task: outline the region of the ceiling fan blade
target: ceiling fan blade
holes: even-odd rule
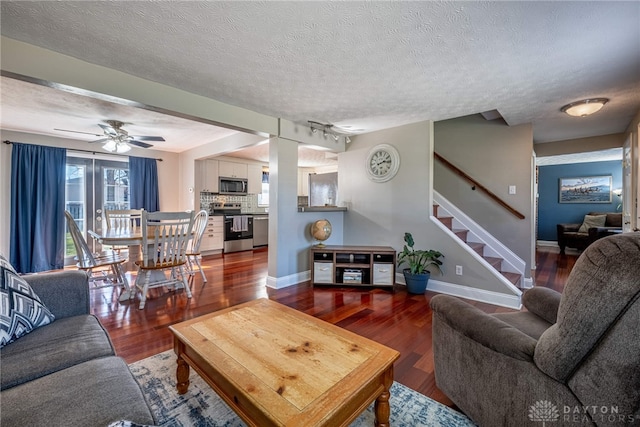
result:
[[[148,148],[154,146],[140,141],[134,140],[130,140],[126,143],[144,148]]]
[[[97,134],[93,133],[85,132],[71,130],[61,129],[54,128],[54,130],[59,131],[69,132],[83,134],[91,135],[96,136],[102,136],[101,134]]]
[[[137,140],[142,141],[165,141],[165,139],[163,137],[159,136],[131,136]]]
[[[100,143],[105,142],[111,140],[111,138],[101,138],[103,139],[99,139],[94,141],[89,141],[89,143]]]
[[[104,130],[105,134],[112,136],[118,136],[118,134],[114,128],[108,125],[101,124],[97,124]]]

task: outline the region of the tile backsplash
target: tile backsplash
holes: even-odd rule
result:
[[[258,196],[254,194],[250,194],[245,196],[233,195],[221,195],[214,193],[200,192],[200,208],[209,211],[210,204],[214,202],[241,202],[241,213],[262,213],[267,211],[264,206],[258,206]]]

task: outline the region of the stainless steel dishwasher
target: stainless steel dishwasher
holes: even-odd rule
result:
[[[268,215],[254,215],[253,220],[253,243],[254,247],[264,246],[268,245],[268,239],[269,219]]]

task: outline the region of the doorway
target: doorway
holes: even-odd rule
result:
[[[127,161],[121,161],[76,157],[67,157],[65,188],[65,209],[70,212],[84,236],[91,250],[99,253],[102,249],[101,245],[87,234],[87,230],[102,231],[103,213],[104,209],[129,209],[130,194],[129,181],[129,165]],[[65,265],[74,264],[76,251],[68,229],[65,235]]]

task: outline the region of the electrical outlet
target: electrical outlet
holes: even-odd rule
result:
[[[508,192],[511,195],[515,195],[516,193],[516,186],[514,185],[509,185]]]
[[[456,265],[455,270],[455,274],[460,276],[463,275],[463,267],[460,265]]]

